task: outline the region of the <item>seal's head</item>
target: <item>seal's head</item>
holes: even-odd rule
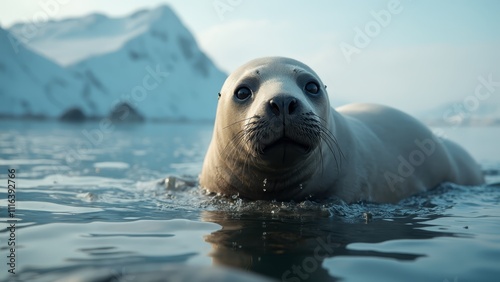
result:
[[[294,198],[302,193],[301,188],[318,166],[317,162],[321,161],[321,144],[325,142],[330,149],[335,143],[329,125],[330,107],[326,89],[316,73],[303,63],[291,59],[279,57],[269,57],[254,60],[240,67],[227,78],[220,92],[213,138],[204,165],[201,177],[201,185],[210,191],[228,194],[239,194],[245,197],[257,199],[278,198]]]

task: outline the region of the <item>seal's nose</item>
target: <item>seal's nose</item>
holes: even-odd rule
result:
[[[299,103],[296,98],[295,98],[291,96],[279,95],[281,96],[276,96],[269,100],[269,107],[272,113],[276,115],[276,116],[285,115],[293,115],[296,111],[299,106]]]

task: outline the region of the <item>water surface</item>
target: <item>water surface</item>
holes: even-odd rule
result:
[[[192,184],[201,170],[202,161],[212,133],[212,124],[173,124],[159,123],[116,125],[110,130],[103,131],[97,123],[69,124],[50,122],[0,121],[0,197],[2,225],[0,230],[0,280],[39,281],[139,281],[263,281],[267,280],[304,281],[498,281],[500,274],[500,187],[479,187],[469,188],[446,184],[428,193],[410,198],[396,205],[381,205],[362,203],[348,205],[339,201],[290,203],[272,202],[249,202],[236,198],[222,198],[206,194]],[[487,168],[497,172],[500,168],[499,128],[451,128],[443,129],[449,137],[463,145]],[[16,169],[16,254],[15,276],[7,272],[8,239],[7,210],[7,169]],[[176,182],[164,183],[160,183],[166,176],[175,176]],[[487,182],[500,182],[500,176],[490,175]]]

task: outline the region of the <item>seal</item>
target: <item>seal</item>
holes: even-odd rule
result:
[[[200,186],[212,193],[227,195],[238,195],[242,198],[268,200],[285,200],[325,199],[329,197],[337,197],[347,202],[365,201],[382,203],[397,202],[407,197],[433,188],[444,182],[451,182],[461,185],[481,185],[484,181],[480,168],[474,160],[463,148],[449,140],[436,137],[429,128],[414,118],[396,109],[376,104],[351,104],[335,109],[331,108],[325,86],[315,72],[308,66],[296,60],[280,57],[267,57],[253,60],[235,70],[226,80],[220,92],[213,134],[204,162],[200,178]]]

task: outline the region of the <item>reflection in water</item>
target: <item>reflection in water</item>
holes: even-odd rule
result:
[[[206,211],[202,213],[202,220],[222,225],[222,229],[205,236],[205,241],[212,244],[211,256],[214,264],[239,268],[262,274],[285,281],[334,281],[325,268],[321,267],[324,258],[339,256],[362,256],[392,258],[396,260],[412,261],[422,256],[421,254],[403,253],[388,253],[384,252],[348,250],[347,246],[352,243],[377,243],[390,240],[407,239],[427,239],[444,236],[455,237],[453,233],[423,230],[422,227],[429,226],[422,222],[438,217],[421,218],[414,216],[389,220],[376,219],[367,223],[360,219],[354,222],[337,217],[322,216],[317,214],[306,214],[290,216],[270,216],[255,214],[243,214],[236,212]]]

